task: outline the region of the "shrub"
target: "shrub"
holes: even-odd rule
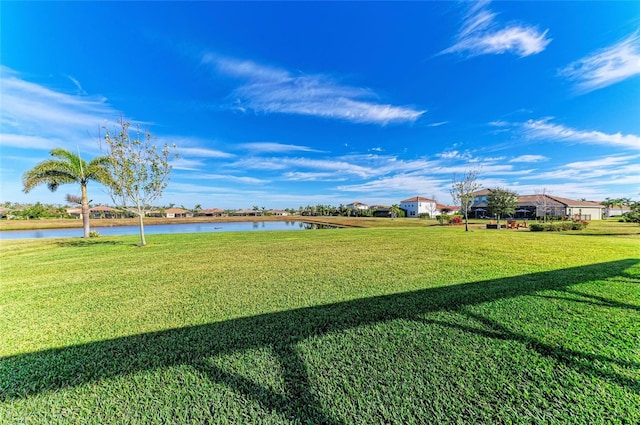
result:
[[[586,221],[561,221],[563,222],[543,223],[533,223],[529,225],[530,231],[558,231],[579,230],[584,230],[589,223]]]
[[[89,234],[89,237],[92,238],[96,238],[100,236],[99,232],[95,230],[91,230]]]
[[[581,230],[585,229],[587,225],[586,222],[573,222],[571,228],[571,230]]]
[[[449,224],[456,225],[462,224],[463,222],[462,216],[458,215],[454,215],[449,218]]]
[[[545,225],[538,223],[533,223],[529,225],[530,232],[531,231],[541,231],[545,230]]]

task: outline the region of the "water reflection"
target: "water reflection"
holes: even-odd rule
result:
[[[336,226],[318,223],[310,223],[300,222],[300,226],[307,230],[329,229],[337,229],[338,227]]]
[[[303,230],[335,229],[339,227],[322,224],[286,220],[278,221],[236,222],[219,222],[172,224],[145,224],[145,235],[176,233],[208,233],[238,231]],[[32,230],[0,231],[0,239],[60,238],[75,237],[82,237],[83,233],[82,228],[74,228],[70,229],[48,229]],[[114,236],[138,234],[139,226],[115,226],[113,227],[102,227],[92,228],[102,236]]]

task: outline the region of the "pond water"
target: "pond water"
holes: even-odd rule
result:
[[[289,230],[304,230],[326,228],[334,228],[336,227],[312,223],[293,221],[260,221],[258,222],[224,222],[171,224],[155,225],[145,225],[145,235],[179,233],[209,233],[239,231],[266,231]],[[55,238],[82,237],[83,233],[82,228],[73,228],[69,229],[52,229],[28,230],[0,231],[0,240],[5,239]],[[97,227],[91,229],[98,231],[101,236],[132,235],[139,234],[139,226],[116,226],[112,227]]]

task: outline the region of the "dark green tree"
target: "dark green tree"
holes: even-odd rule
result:
[[[487,197],[487,210],[491,213],[496,215],[498,224],[499,223],[500,217],[514,213],[517,207],[518,196],[515,192],[502,188],[496,188],[491,190]]]

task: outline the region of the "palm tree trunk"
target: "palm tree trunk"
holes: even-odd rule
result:
[[[87,195],[87,190],[86,185],[81,185],[81,198],[83,227],[84,233],[84,238],[90,238],[90,214]]]

